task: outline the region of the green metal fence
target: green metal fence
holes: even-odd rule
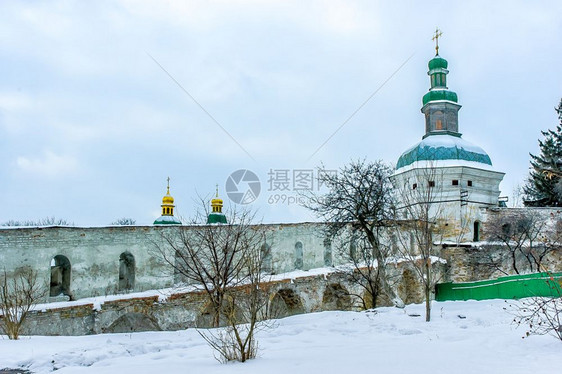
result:
[[[500,277],[496,279],[483,281],[462,283],[442,283],[436,285],[435,300],[439,301],[454,300],[467,300],[471,299],[475,300],[496,299],[515,299],[534,296],[562,297],[562,273],[548,273],[544,272],[531,274]]]

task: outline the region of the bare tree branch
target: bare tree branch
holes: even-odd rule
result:
[[[391,285],[385,266],[390,255],[390,248],[383,239],[384,233],[394,215],[394,201],[390,181],[391,169],[381,161],[373,162],[360,160],[349,163],[336,173],[319,172],[319,183],[329,187],[329,192],[323,195],[308,193],[306,197],[304,206],[328,223],[327,237],[335,245],[339,245],[337,251],[345,262],[351,264],[351,269],[348,273],[351,281],[364,289],[368,299],[358,295],[364,307],[375,307],[380,294],[384,293],[397,306],[403,306],[403,303]]]

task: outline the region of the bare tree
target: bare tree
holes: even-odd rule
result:
[[[265,232],[263,226],[254,224],[255,213],[248,210],[232,210],[228,215],[227,224],[216,224],[202,225],[197,222],[205,222],[208,212],[206,201],[202,199],[202,208],[193,220],[193,226],[172,227],[162,231],[162,239],[160,243],[155,243],[158,255],[173,268],[182,281],[199,286],[206,293],[212,312],[212,327],[226,326],[222,329],[203,331],[198,331],[218,354],[218,359],[222,362],[234,360],[243,362],[256,356],[257,344],[254,333],[264,325],[263,320],[267,318],[267,304],[269,300],[260,287],[264,275],[264,260],[269,257],[269,246],[265,245]]]
[[[426,322],[431,320],[431,294],[435,287],[442,277],[442,272],[435,269],[435,263],[439,264],[439,247],[434,244],[438,242],[442,242],[447,231],[445,224],[445,205],[443,199],[443,172],[431,164],[427,167],[418,169],[408,178],[401,181],[402,185],[395,185],[399,202],[397,213],[402,218],[395,226],[399,252],[402,258],[408,262],[414,270],[416,277],[422,286],[425,302]],[[461,240],[466,231],[467,221],[461,212],[457,234],[457,241]]]
[[[327,186],[330,191],[322,195],[311,193],[305,196],[305,206],[328,224],[326,234],[331,243],[340,245],[338,252],[351,267],[350,280],[364,289],[367,297],[359,296],[364,306],[375,307],[380,294],[383,293],[397,306],[403,307],[403,302],[391,286],[386,268],[388,258],[391,254],[389,246],[385,244],[383,236],[393,217],[394,201],[390,181],[391,169],[381,161],[371,162],[357,160],[343,167],[336,173],[325,172],[321,167],[319,171],[318,183]]]
[[[0,225],[2,226],[12,227],[27,226],[74,226],[74,223],[70,222],[65,219],[58,219],[54,217],[48,217],[36,220],[25,220],[21,221],[17,220],[10,220],[5,222]]]
[[[136,220],[132,218],[123,217],[116,220],[111,223],[110,224],[110,225],[121,226],[132,225],[136,225]]]
[[[543,270],[543,260],[551,253],[562,248],[562,217],[545,217],[539,210],[527,209],[518,209],[490,217],[487,223],[488,240],[501,243],[502,248],[507,250],[501,252],[502,256],[491,264],[496,270],[506,275],[512,273],[518,274],[532,272],[538,272]],[[504,262],[508,262],[510,264],[504,267]]]
[[[37,281],[37,272],[27,267],[17,269],[14,273],[10,275],[4,270],[3,274],[0,281],[0,311],[2,315],[0,321],[0,326],[2,330],[10,339],[17,340],[19,336],[22,326],[29,312],[33,307],[42,297],[44,293]]]

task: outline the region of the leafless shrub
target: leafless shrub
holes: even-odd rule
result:
[[[269,257],[270,246],[265,245],[264,226],[253,224],[255,213],[250,211],[233,209],[227,216],[228,224],[212,224],[187,227],[173,227],[162,231],[161,242],[155,244],[157,255],[171,266],[182,281],[199,286],[207,295],[212,313],[212,327],[227,326],[223,328],[206,330],[202,329],[198,330],[201,335],[217,353],[217,359],[223,363],[234,360],[243,362],[256,356],[257,350],[255,332],[266,326],[268,298],[261,288],[262,281],[265,276],[264,260]],[[205,221],[209,213],[205,199],[201,199],[203,210],[192,220],[194,224]]]
[[[18,269],[11,275],[4,271],[0,280],[0,312],[2,315],[0,319],[0,328],[10,339],[17,340],[19,336],[22,326],[29,312],[33,307],[43,296],[44,292],[37,282],[37,272],[27,267]]]
[[[547,281],[555,297],[533,297],[524,299],[510,304],[510,310],[513,311],[515,316],[513,321],[516,325],[524,327],[526,329],[524,338],[533,335],[551,335],[562,341],[562,291],[560,282],[552,278]]]
[[[199,333],[213,349],[215,352],[215,358],[220,362],[225,363],[231,361],[235,361],[244,362],[257,356],[258,350],[258,343],[255,335],[258,331],[275,326],[273,321],[268,320],[268,297],[254,282],[247,286],[229,293],[222,309],[222,315],[226,323],[226,327],[211,329],[197,329]]]

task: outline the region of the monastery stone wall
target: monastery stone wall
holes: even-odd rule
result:
[[[105,333],[120,333],[146,331],[170,331],[198,327],[210,327],[211,323],[210,309],[206,294],[200,291],[178,292],[159,302],[159,295],[143,296],[125,295],[120,299],[102,302],[97,306],[93,303],[82,303],[78,302],[64,303],[59,307],[57,303],[51,303],[30,314],[23,327],[23,335],[81,335]],[[362,308],[358,299],[349,295],[360,294],[364,291],[355,284],[349,282],[345,274],[334,272],[325,274],[305,276],[266,282],[261,286],[271,299],[269,305],[274,317],[279,318],[291,315],[329,310],[358,310]],[[413,302],[420,302],[422,297],[417,283],[404,282],[396,286],[404,299],[409,299]],[[393,275],[399,274],[404,270],[403,266],[393,266]],[[384,306],[384,296],[382,300]]]
[[[160,289],[174,286],[174,276],[172,267],[162,261],[156,250],[165,235],[172,235],[175,230],[198,230],[198,226],[122,226],[95,228],[61,227],[27,228],[0,228],[0,260],[3,269],[10,273],[21,267],[30,267],[39,273],[39,282],[48,289],[52,281],[52,261],[57,256],[64,256],[70,263],[70,293],[74,299],[123,293],[122,299],[105,302],[99,307],[79,301],[61,305],[51,302],[68,300],[68,296],[45,297],[48,306],[32,314],[25,326],[26,334],[57,335],[76,335],[147,330],[174,330],[209,325],[210,316],[205,295],[197,292],[177,293],[163,301],[158,301],[158,296],[142,297],[131,297],[130,292]],[[272,304],[277,304],[283,315],[338,309],[359,309],[359,299],[353,296],[363,294],[363,290],[355,284],[349,282],[345,275],[335,271],[317,275],[318,271],[311,271],[309,276],[301,275],[296,278],[284,279],[282,274],[299,268],[305,272],[312,269],[337,267],[344,262],[338,253],[341,243],[328,244],[325,240],[323,223],[263,224],[266,231],[266,241],[272,252],[272,274],[280,274],[266,285]],[[450,241],[436,244],[436,254],[447,262],[434,265],[443,283],[482,280],[512,273],[509,262],[505,260],[506,248],[502,244],[483,241],[458,243]],[[386,266],[398,295],[407,303],[421,302],[423,298],[421,287],[410,264],[398,261]],[[484,240],[488,238],[489,226],[494,217],[507,217],[531,211],[530,210],[505,209],[482,209],[478,216],[482,223],[480,236]],[[134,258],[134,288],[124,291],[119,289],[120,258],[123,253],[130,253]],[[562,271],[562,254],[557,250],[548,255],[542,262],[546,270]],[[534,209],[533,212],[552,224],[560,219],[561,209]],[[444,222],[452,237],[458,235],[455,222]],[[388,305],[389,301],[383,295],[378,305]]]
[[[120,256],[124,253],[130,253],[134,258],[134,287],[128,291],[141,291],[174,286],[174,273],[172,267],[163,261],[157,249],[166,247],[163,243],[163,235],[170,237],[174,235],[174,230],[197,230],[198,226],[117,226],[94,228],[66,227],[23,228],[12,228],[0,229],[0,258],[3,268],[10,272],[22,267],[30,267],[38,272],[39,282],[49,289],[52,261],[57,256],[64,256],[70,263],[70,293],[73,299],[119,293]],[[336,256],[326,252],[323,235],[324,223],[301,223],[299,224],[276,224],[266,225],[267,243],[271,247],[273,273],[282,273],[297,269],[306,270],[339,263]],[[302,253],[302,261],[297,261],[297,246]]]

